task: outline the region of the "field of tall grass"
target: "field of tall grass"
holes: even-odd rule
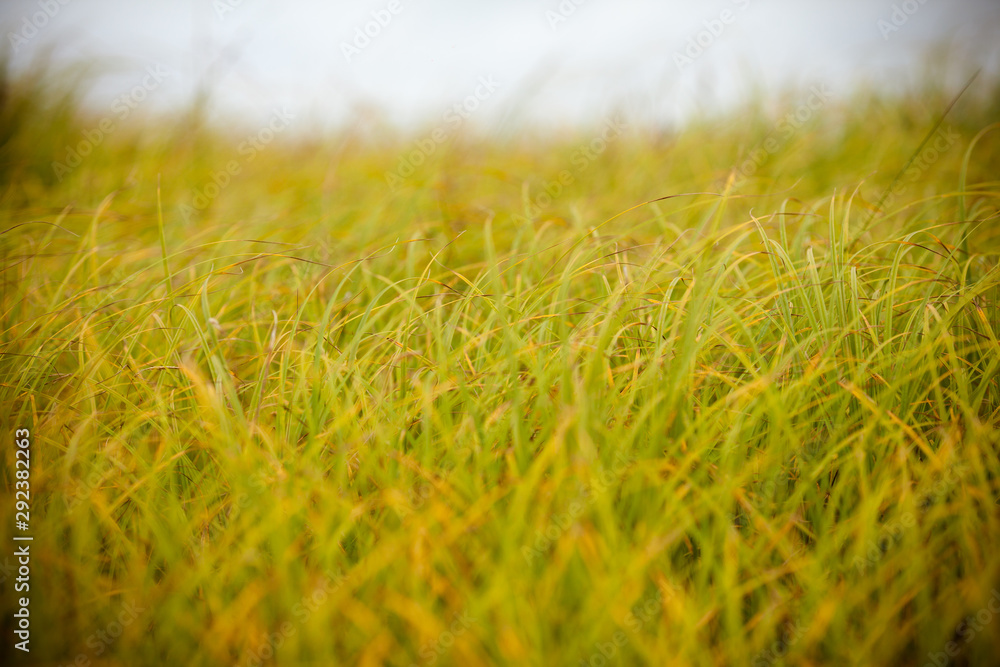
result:
[[[7,78],[0,102],[0,249],[3,265],[0,389],[4,502],[0,527],[3,649],[13,664],[77,665],[794,665],[987,665],[1000,655],[1000,271],[998,86],[981,78],[949,109],[955,91],[929,85],[906,94],[859,93],[845,103],[805,89],[674,129],[641,127],[624,116],[593,128],[498,137],[465,125],[403,135],[375,124],[319,135],[294,130],[294,117],[249,133],[214,127],[200,113],[119,120],[81,111],[74,93],[49,79]],[[16,535],[30,534],[30,655],[15,649],[18,610]],[[30,431],[30,529],[15,525],[15,431]]]

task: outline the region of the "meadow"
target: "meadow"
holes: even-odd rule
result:
[[[48,78],[6,78],[0,100],[0,249],[3,265],[0,390],[4,500],[0,542],[15,546],[15,430],[30,431],[30,655],[14,650],[16,561],[11,545],[0,555],[4,648],[10,664],[87,665],[890,665],[987,665],[1000,655],[1000,312],[999,227],[1000,87],[980,77],[961,98],[931,83],[894,96],[870,90],[840,102],[804,89],[699,119],[680,129],[642,127],[623,116],[611,126],[493,136],[472,123],[405,134],[371,122],[320,135],[274,126],[247,134],[212,126],[198,107],[173,117],[135,115],[124,122],[80,109],[77,92]]]

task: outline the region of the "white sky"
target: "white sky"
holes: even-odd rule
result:
[[[493,77],[501,85],[473,115],[484,125],[521,119],[556,125],[593,121],[621,107],[643,121],[678,122],[699,111],[740,101],[759,85],[771,92],[784,85],[826,82],[835,93],[846,94],[858,81],[871,80],[882,86],[904,85],[917,79],[922,55],[931,44],[944,43],[967,50],[992,72],[1000,71],[1000,2],[989,0],[723,0],[693,2],[638,0],[397,0],[399,11],[349,63],[341,49],[372,17],[371,12],[386,9],[392,0],[345,2],[297,0],[1,0],[0,23],[14,66],[23,66],[44,49],[53,48],[57,62],[96,58],[109,69],[89,87],[88,102],[99,112],[142,81],[146,67],[157,63],[172,72],[141,104],[157,111],[185,104],[200,84],[209,88],[215,117],[236,124],[260,125],[279,104],[317,122],[335,124],[359,108],[376,108],[400,125],[437,121],[449,107],[475,91],[481,76]],[[703,33],[704,52],[681,70],[674,57],[726,10],[732,12],[718,37]],[[892,21],[894,7],[915,9],[910,16],[897,9],[899,29],[884,36],[879,20]],[[576,7],[565,20],[552,27],[547,14],[562,7]],[[29,37],[13,53],[11,33]],[[972,66],[955,73],[956,80],[970,75]],[[41,20],[46,5],[54,15]],[[45,24],[33,32],[27,23]]]

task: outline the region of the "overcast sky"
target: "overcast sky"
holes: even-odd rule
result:
[[[483,124],[526,120],[557,125],[593,121],[620,107],[642,120],[673,123],[705,110],[739,102],[759,84],[771,92],[783,86],[823,82],[842,95],[862,80],[895,87],[916,79],[926,49],[938,43],[963,48],[991,72],[998,71],[1000,2],[989,0],[732,0],[689,2],[638,0],[420,0],[325,2],[314,0],[2,0],[0,21],[14,66],[23,67],[46,48],[53,48],[58,62],[97,58],[108,70],[88,88],[88,102],[98,110],[145,84],[142,105],[158,110],[185,104],[200,86],[210,91],[215,118],[252,125],[268,117],[279,104],[312,118],[335,124],[360,108],[379,108],[388,119],[403,125],[432,121],[465,99]],[[972,73],[968,66],[956,78]]]

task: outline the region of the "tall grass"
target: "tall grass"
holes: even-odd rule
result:
[[[999,118],[988,94],[961,99],[943,124],[958,139],[901,177],[897,193],[875,206],[948,102],[939,94],[890,99],[871,94],[820,109],[745,177],[738,169],[772,133],[780,116],[751,110],[670,133],[633,128],[581,167],[573,155],[595,135],[504,142],[453,137],[395,192],[383,178],[414,145],[345,133],[305,140],[284,137],[267,146],[201,211],[192,199],[237,153],[238,136],[150,120],[113,133],[60,182],[50,167],[93,121],[20,81],[7,81],[2,166],[3,311],[0,400],[4,433],[32,432],[32,655],[48,664],[599,665],[925,664],[937,657],[985,665],[1000,652],[1000,618],[961,623],[986,608],[1000,581],[998,318],[997,131],[979,134]],[[14,445],[0,457],[7,496],[0,540],[12,544]],[[1,585],[7,651],[15,599],[10,575]],[[565,170],[573,177],[550,202],[539,196]]]

